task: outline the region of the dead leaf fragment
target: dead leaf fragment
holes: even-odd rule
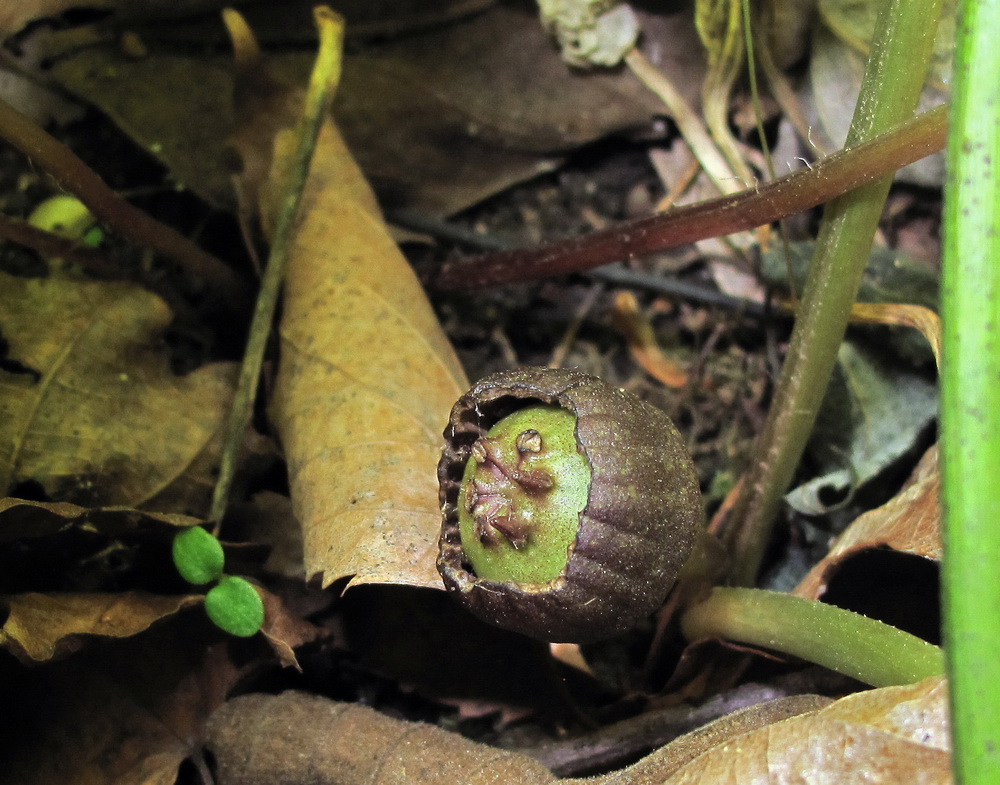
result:
[[[322,132],[301,209],[299,226],[290,254],[281,327],[281,356],[273,415],[287,455],[294,510],[303,527],[306,576],[322,573],[324,586],[345,575],[355,575],[354,583],[381,582],[440,587],[434,564],[440,522],[435,471],[441,447],[441,432],[451,406],[467,385],[461,368],[413,272],[388,233],[362,175],[332,125]]]
[[[935,677],[913,685],[872,690],[851,695],[820,711],[786,720],[728,741],[695,759],[666,781],[663,785],[700,785],[719,782],[757,783],[779,785],[807,782],[855,783],[890,782],[918,785],[944,785],[952,781],[949,743],[947,691],[943,678]]]
[[[621,291],[615,296],[612,315],[615,326],[624,336],[633,357],[645,371],[669,388],[683,388],[689,381],[686,372],[660,348],[653,327],[645,313],[641,311],[635,295],[630,292]]]
[[[733,727],[726,717],[651,754],[633,766],[601,777],[557,780],[565,785],[705,785],[709,783],[753,783],[761,785],[797,785],[801,783],[907,782],[916,785],[944,785],[951,782],[946,684],[937,676],[914,685],[871,690],[849,696],[817,710],[809,710],[736,735],[725,732],[712,736],[714,727]],[[229,702],[209,720],[209,747],[217,758],[220,785],[307,782],[343,785],[406,783],[413,785],[512,783],[548,785],[557,781],[553,774],[529,757],[477,744],[429,725],[394,720],[365,707],[353,706],[302,693],[287,692],[279,696],[247,695]],[[717,742],[691,760],[687,754],[693,739],[710,739]],[[311,750],[309,757],[301,754],[303,745]],[[688,760],[675,771],[677,760]]]
[[[128,284],[21,278],[0,274],[0,329],[9,346],[8,363],[0,376],[0,491],[30,480],[38,483],[51,499],[98,505],[139,505],[183,479],[209,444],[214,442],[232,393],[233,364],[211,364],[184,376],[173,375],[161,336],[172,317],[166,305],[153,294]],[[193,480],[210,489],[210,481],[202,476]],[[11,371],[11,362],[19,365],[18,373]]]
[[[528,5],[501,3],[483,13],[348,54],[333,110],[346,141],[387,209],[406,208],[437,215],[450,215],[518,182],[556,168],[561,153],[610,134],[649,128],[653,117],[662,113],[662,104],[627,72],[602,71],[582,76],[572,73],[562,62],[538,21],[537,12]],[[232,208],[232,157],[225,146],[233,127],[232,86],[228,62],[202,54],[205,43],[148,41],[150,56],[136,59],[123,54],[117,40],[81,46],[79,29],[52,36],[45,53],[53,63],[50,73],[63,87],[97,107],[170,169],[174,178],[215,204]],[[688,14],[642,14],[646,39],[657,49],[657,65],[673,77],[689,102],[696,105],[703,66],[700,46]],[[268,57],[291,83],[305,84],[313,55],[292,53]],[[309,30],[297,40],[312,40],[311,19],[303,12],[300,26]],[[149,30],[149,38],[166,33],[169,23],[161,21]],[[444,12],[443,3],[434,3],[433,12]],[[198,56],[188,54],[197,45]]]
[[[4,672],[3,699],[9,722],[0,742],[1,781],[21,785],[172,785],[177,781],[179,764],[187,757],[197,755],[205,719],[222,701],[240,673],[218,641],[206,641],[188,618],[176,618],[137,637],[111,642],[106,646],[81,652],[66,660],[41,667],[18,667]]]
[[[149,594],[144,592],[123,592],[116,594],[50,594],[30,593],[0,598],[0,602],[9,614],[0,632],[0,645],[25,662],[50,660],[73,652],[83,645],[80,636],[129,637],[143,631],[156,621],[202,601],[201,595],[170,596]]]
[[[938,447],[934,446],[926,452],[904,489],[887,503],[858,517],[840,536],[825,557],[815,565],[793,592],[797,595],[815,600],[823,595],[832,576],[850,559],[872,549],[885,548],[938,561],[941,557],[940,506],[939,500],[940,478],[938,467]]]

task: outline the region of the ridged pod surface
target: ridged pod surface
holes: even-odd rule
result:
[[[597,378],[575,370],[528,367],[487,376],[475,384],[454,406],[445,433],[446,444],[438,469],[443,520],[437,566],[447,589],[457,601],[482,620],[546,641],[589,642],[626,632],[657,609],[662,603],[691,552],[704,519],[696,471],[680,435],[664,412]],[[482,463],[483,448],[477,446],[494,426],[510,414],[537,404],[556,405],[576,416],[576,445],[592,472],[586,506],[579,514],[576,536],[569,547],[565,566],[557,577],[540,584],[478,578],[463,548],[460,527],[460,507],[471,510],[477,495],[469,489],[466,467],[475,452]],[[515,549],[530,541],[530,536],[514,541]]]

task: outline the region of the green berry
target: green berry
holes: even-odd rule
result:
[[[205,608],[210,619],[225,632],[238,637],[251,637],[260,630],[264,621],[264,606],[260,595],[253,585],[242,577],[224,576],[219,583],[208,592],[205,598]]]
[[[224,555],[222,547],[218,540],[206,530],[197,525],[180,531],[175,535],[172,548],[173,560],[178,571],[185,580],[193,584],[200,585],[218,579],[222,573],[224,562]]]

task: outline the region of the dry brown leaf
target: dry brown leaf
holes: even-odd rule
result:
[[[261,631],[282,667],[292,667],[301,672],[302,670],[295,656],[294,649],[306,643],[314,641],[326,634],[323,630],[290,611],[281,597],[258,586],[257,590],[261,594],[265,609],[265,621]]]
[[[139,505],[179,482],[211,489],[207,477],[190,477],[191,468],[197,461],[207,471],[202,453],[216,439],[232,394],[233,364],[207,365],[185,376],[173,375],[161,336],[172,318],[166,305],[154,295],[131,284],[23,278],[0,274],[0,328],[9,345],[7,369],[0,371],[0,491],[27,481],[37,482],[51,499],[98,505]],[[20,364],[21,372],[11,372],[13,363]]]
[[[660,348],[653,327],[645,313],[640,310],[638,301],[632,292],[621,291],[615,297],[613,305],[612,318],[616,328],[623,334],[633,357],[644,370],[667,387],[676,388],[683,388],[689,382],[686,372]]]
[[[209,14],[227,7],[248,6],[246,13],[252,24],[270,23],[272,32],[296,38],[301,36],[301,23],[291,27],[287,18],[292,15],[307,16],[316,4],[313,0],[283,0],[279,3],[262,3],[258,0],[86,0],[87,9],[106,11],[112,18],[135,23],[164,16],[171,17]],[[337,0],[337,11],[346,17],[352,32],[381,35],[419,29],[479,10],[493,4],[496,0],[359,0]],[[19,0],[0,5],[0,39],[17,32],[31,21],[59,14],[69,9],[84,5],[78,0]]]
[[[8,613],[0,633],[0,646],[25,663],[61,658],[103,639],[129,637],[142,632],[161,619],[202,601],[201,595],[183,594],[184,586],[172,563],[171,542],[179,529],[199,522],[184,516],[148,514],[129,508],[88,509],[64,503],[51,504],[4,498],[0,502],[0,592],[0,606]]]
[[[114,594],[51,594],[29,593],[0,598],[0,603],[9,614],[0,632],[0,645],[24,662],[48,660],[70,654],[84,645],[81,636],[94,636],[120,638],[132,636],[147,629],[151,624],[184,608],[202,603],[202,595],[165,596],[139,592],[122,592]]]
[[[779,713],[763,727],[752,722],[753,709],[742,711],[753,730],[741,733],[739,718],[727,717],[673,742],[626,769],[596,778],[558,780],[566,785],[702,785],[721,783],[795,784],[806,782],[906,782],[915,785],[943,785],[951,781],[946,686],[940,677],[913,685],[860,692],[815,711],[804,703],[804,712],[786,719]],[[552,773],[527,756],[479,745],[435,727],[392,719],[367,708],[336,703],[320,697],[288,692],[280,696],[248,695],[229,702],[209,722],[209,745],[219,764],[219,785],[295,782],[379,785],[404,782],[413,785],[512,783],[547,785],[557,782]],[[301,756],[302,746],[310,748],[311,756]],[[758,710],[766,716],[767,703]]]
[[[191,624],[192,618],[188,615],[157,626],[137,637],[112,642],[47,666],[4,671],[4,708],[8,723],[0,741],[1,781],[21,785],[175,785],[179,766],[186,757],[198,755],[204,720],[222,701],[241,673],[226,654],[226,647],[201,637],[206,627]]]
[[[858,323],[883,324],[912,327],[919,330],[930,346],[939,369],[941,364],[942,324],[938,314],[926,306],[909,304],[889,303],[859,303],[853,304],[851,312],[851,321]]]
[[[0,503],[0,546],[10,543],[72,532],[76,529],[105,536],[109,541],[128,532],[146,533],[169,541],[180,527],[198,525],[202,521],[185,515],[153,513],[124,507],[87,508],[67,503],[48,503],[12,498],[1,498]]]
[[[347,54],[334,112],[344,136],[385,206],[450,215],[516,182],[554,168],[560,153],[613,133],[649,128],[653,118],[664,112],[661,103],[627,72],[574,73],[563,64],[530,6],[502,4],[457,23],[384,43],[359,55]],[[227,61],[189,53],[193,47],[149,44],[150,54],[138,58],[123,53],[117,41],[81,47],[79,31],[70,30],[63,41],[55,35],[48,49],[52,75],[67,89],[104,111],[127,133],[167,165],[175,179],[216,204],[232,207],[231,158],[225,147],[233,126],[231,76]],[[656,63],[680,85],[688,101],[696,104],[703,68],[701,51],[689,14],[644,15],[645,39],[659,52]],[[268,58],[289,84],[305,84],[312,54],[286,54]],[[302,13],[301,23],[312,40],[310,15]],[[166,22],[150,28],[150,36],[165,32]]]
[[[435,470],[441,447],[441,432],[452,403],[466,388],[464,374],[412,270],[387,232],[373,194],[331,123],[322,131],[300,211],[300,220],[289,258],[280,331],[281,356],[272,415],[286,451],[294,507],[304,533],[304,554],[307,577],[322,573],[324,586],[346,575],[354,575],[353,583],[379,582],[441,587],[434,565],[440,521]]]
[[[823,595],[832,576],[846,561],[869,549],[885,548],[938,561],[942,551],[940,524],[938,449],[936,445],[926,452],[903,490],[887,503],[858,517],[840,536],[825,557],[815,565],[793,592],[799,596],[815,599]]]
[[[850,695],[817,712],[795,717],[732,739],[699,756],[665,781],[663,785],[701,785],[732,782],[777,785],[807,782],[854,783],[889,782],[913,785],[943,785],[952,782],[946,684],[937,676],[914,685],[871,690]]]

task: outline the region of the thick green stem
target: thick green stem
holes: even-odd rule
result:
[[[952,128],[948,146],[948,176],[945,193],[942,293],[943,336],[942,391],[942,495],[944,514],[943,592],[946,648],[949,658],[956,781],[964,785],[995,783],[1000,769],[1000,492],[1000,376],[1000,174],[1000,45],[1000,0],[967,0],[961,6],[957,33]]]
[[[871,244],[892,178],[887,176],[828,203],[791,342],[766,425],[755,452],[758,458],[749,471],[745,493],[734,511],[726,539],[736,566],[730,581],[739,585],[753,585],[778,513],[813,426],[831,374],[870,251]],[[927,72],[942,0],[888,0],[880,10],[872,50],[847,144],[851,146],[869,139],[912,116]]]
[[[720,638],[766,648],[813,662],[876,687],[909,684],[944,672],[944,655],[941,649],[899,629],[859,614],[816,601],[778,592],[751,589],[716,587],[705,600],[690,607],[681,618],[682,630],[689,640]]]

